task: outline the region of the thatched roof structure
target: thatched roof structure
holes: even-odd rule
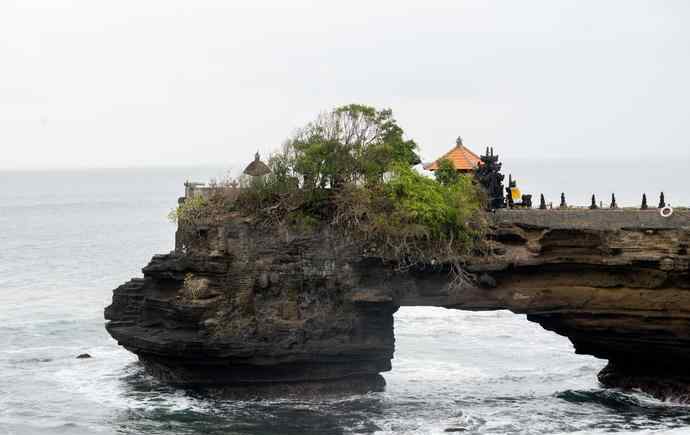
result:
[[[247,167],[244,171],[245,174],[256,177],[263,176],[272,173],[270,169],[265,163],[261,161],[258,151],[255,156],[255,160],[247,166]]]

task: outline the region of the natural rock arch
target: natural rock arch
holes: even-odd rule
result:
[[[687,248],[690,243],[690,212],[680,210],[666,220],[655,211],[596,210],[501,211],[492,216],[493,255],[471,259],[466,269],[476,277],[477,286],[453,287],[447,268],[431,266],[401,273],[393,266],[363,255],[357,245],[347,244],[326,230],[303,234],[275,231],[254,231],[248,222],[238,217],[204,230],[205,237],[177,252],[152,258],[141,279],[134,279],[115,290],[112,305],[106,309],[107,329],[124,347],[135,353],[152,373],[171,382],[202,384],[262,384],[349,380],[376,381],[379,373],[390,370],[394,350],[393,313],[401,306],[437,306],[470,310],[507,310],[527,315],[527,319],[570,339],[577,353],[590,354],[610,362],[599,378],[606,385],[642,388],[658,396],[687,394],[690,383],[684,372],[690,357],[690,285]]]

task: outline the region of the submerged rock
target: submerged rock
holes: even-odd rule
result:
[[[587,210],[500,211],[492,216],[491,242],[499,255],[469,258],[465,266],[477,285],[455,286],[450,266],[437,265],[402,273],[391,263],[362,255],[365,250],[336,236],[325,228],[299,234],[278,228],[256,230],[249,221],[238,216],[217,227],[206,228],[205,236],[184,244],[171,254],[155,256],[144,270],[144,278],[131,280],[114,291],[112,305],[105,309],[107,331],[123,346],[137,355],[149,372],[170,383],[196,385],[264,386],[274,390],[276,385],[332,385],[334,381],[380,388],[374,381],[380,373],[390,369],[394,350],[393,315],[400,306],[436,306],[467,310],[491,310],[508,309],[570,339],[577,352],[609,360],[609,366],[599,375],[602,384],[624,388],[641,388],[661,398],[668,392],[684,394],[690,383],[681,373],[690,361],[690,281],[689,277],[690,212],[679,210],[666,220],[655,211]],[[191,275],[203,284],[203,297],[186,297],[185,278]]]
[[[91,355],[87,353],[84,353],[77,356],[76,359],[88,359],[93,357]]]
[[[664,401],[668,401],[686,404],[690,404],[690,374],[685,365],[672,361],[661,361],[665,358],[660,355],[656,361],[652,354],[647,357],[642,357],[634,361],[612,360],[598,375],[599,382],[604,386],[618,388],[628,391],[639,390]]]

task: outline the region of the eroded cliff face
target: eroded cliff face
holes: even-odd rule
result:
[[[393,314],[397,307],[391,303],[384,304],[355,301],[350,297],[355,278],[350,261],[357,257],[352,248],[339,242],[326,232],[313,233],[308,236],[284,232],[258,231],[248,221],[238,217],[221,226],[201,229],[201,238],[185,250],[155,257],[144,269],[144,279],[133,280],[115,290],[112,305],[106,309],[107,329],[124,347],[135,353],[154,375],[175,383],[206,384],[245,384],[339,380],[345,378],[372,378],[378,382],[378,373],[389,370],[394,349]]]
[[[196,384],[272,384],[276,382],[345,382],[350,385],[381,384],[379,373],[390,369],[394,350],[393,313],[401,306],[437,306],[469,310],[510,309],[571,340],[576,351],[609,360],[609,365],[598,377],[603,384],[628,388],[641,387],[660,397],[690,393],[690,375],[686,375],[690,356],[690,282],[688,271],[690,236],[690,212],[677,212],[665,220],[655,211],[516,210],[499,212],[492,216],[491,256],[470,258],[466,267],[473,275],[474,285],[454,286],[447,267],[440,264],[399,273],[396,266],[368,256],[366,249],[337,237],[326,229],[298,233],[282,229],[256,229],[249,220],[236,216],[217,226],[199,228],[196,239],[172,253],[155,257],[144,270],[144,279],[134,279],[115,290],[112,305],[106,309],[107,328],[111,335],[139,358],[153,374],[170,382]]]

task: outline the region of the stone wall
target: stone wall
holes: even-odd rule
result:
[[[675,229],[690,228],[690,211],[686,209],[676,209],[671,217],[666,218],[662,217],[658,209],[639,210],[623,209],[550,209],[546,210],[530,209],[514,209],[508,210],[502,209],[491,214],[496,225],[508,225],[517,224],[523,226],[529,226],[553,229],[585,229],[614,231],[626,228],[633,228],[641,230],[652,229]]]
[[[237,186],[209,186],[204,183],[192,182],[185,182],[184,186],[185,188],[185,193],[184,197],[180,198],[180,202],[183,202],[185,198],[189,198],[199,196],[208,199],[213,192],[221,191],[225,198],[232,201],[237,199],[241,191],[241,189]]]

